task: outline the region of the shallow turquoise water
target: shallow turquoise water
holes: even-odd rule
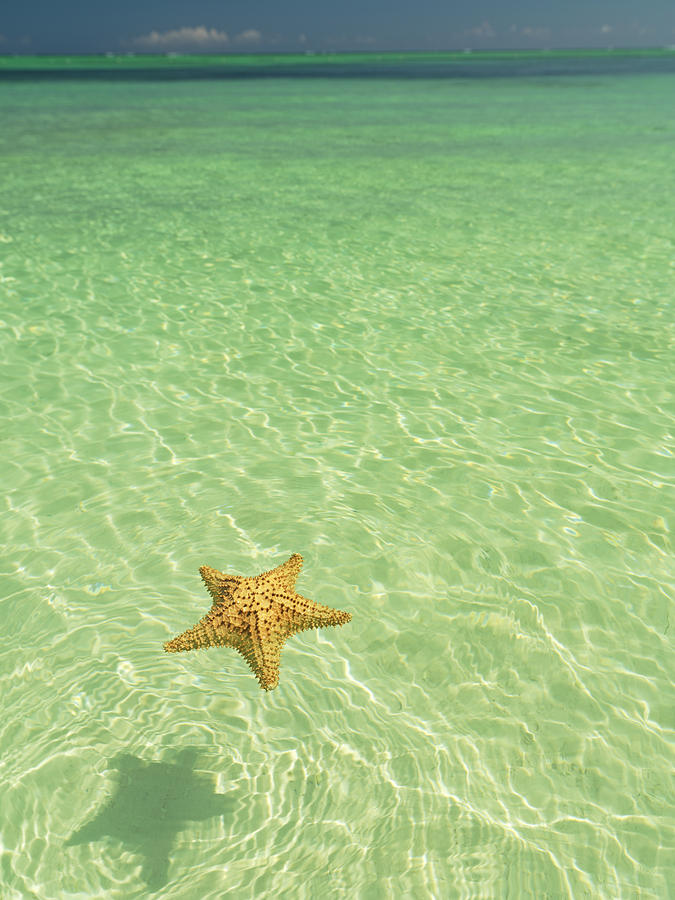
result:
[[[673,636],[675,460],[673,75],[537,79],[6,83],[1,86],[3,193],[0,199],[0,406],[3,422],[2,613],[2,896],[8,898],[409,897],[664,898],[675,879],[673,860]],[[279,689],[263,694],[242,658],[227,648],[167,656],[161,646],[209,609],[198,566],[254,575],[296,552],[305,556],[299,591],[354,616],[344,628],[302,633],[285,645]]]

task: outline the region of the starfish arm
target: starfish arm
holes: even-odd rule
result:
[[[236,621],[228,621],[220,612],[219,608],[214,604],[212,611],[202,618],[196,625],[164,644],[165,651],[170,652],[186,651],[215,646],[229,646],[238,649],[241,641],[240,626],[235,617],[227,617]]]
[[[243,636],[240,644],[237,648],[255,675],[261,687],[265,690],[271,690],[278,686],[279,678],[281,649],[283,644],[284,638],[277,628],[273,629],[258,621],[257,626],[252,627],[249,634]]]
[[[215,604],[222,603],[230,603],[233,599],[233,595],[237,588],[244,579],[242,576],[228,575],[205,565],[200,567],[200,574]]]
[[[276,576],[277,580],[282,582],[289,591],[293,591],[297,577],[303,565],[303,559],[301,555],[296,553],[291,556],[286,562],[269,571],[262,574],[258,578],[267,580],[271,576]]]
[[[334,609],[311,600],[296,593],[294,598],[296,602],[292,616],[289,621],[289,634],[297,633],[304,630],[329,626],[336,626],[345,624],[351,620],[351,614],[345,611]]]

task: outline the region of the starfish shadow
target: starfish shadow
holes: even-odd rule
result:
[[[95,815],[68,838],[65,846],[70,846],[111,839],[119,842],[142,858],[142,876],[151,892],[155,891],[167,884],[170,858],[177,834],[189,828],[189,823],[228,813],[233,809],[236,800],[214,792],[214,777],[202,774],[196,774],[193,770],[198,753],[191,749],[180,752],[175,763],[148,762],[128,754],[122,754],[112,759],[110,766],[118,772],[116,789],[109,801]]]

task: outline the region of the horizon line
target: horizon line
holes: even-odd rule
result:
[[[22,51],[0,52],[0,58],[43,57],[84,57],[91,56],[107,58],[116,57],[133,57],[170,58],[185,56],[219,57],[264,56],[326,56],[347,54],[352,55],[390,55],[406,53],[428,54],[449,53],[463,54],[474,53],[533,53],[635,52],[648,51],[675,52],[675,44],[634,46],[628,45],[597,46],[531,47],[509,48],[503,47],[485,48],[465,47],[426,49],[334,49],[272,50],[233,50],[205,51],[201,50],[145,51],[126,50],[116,51]]]

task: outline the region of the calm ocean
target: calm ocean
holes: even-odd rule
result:
[[[2,647],[0,651],[0,895],[4,900],[269,898],[362,900],[511,898],[665,900],[675,883],[673,638],[675,619],[675,53],[661,54],[454,55],[224,61],[106,59],[92,71],[65,61],[4,61],[0,68],[0,338]],[[263,693],[242,657],[229,648],[165,655],[161,645],[206,614],[211,601],[197,573],[201,564],[248,576],[272,568],[296,552],[305,557],[298,591],[354,617],[344,627],[296,634],[284,647],[279,688]]]

